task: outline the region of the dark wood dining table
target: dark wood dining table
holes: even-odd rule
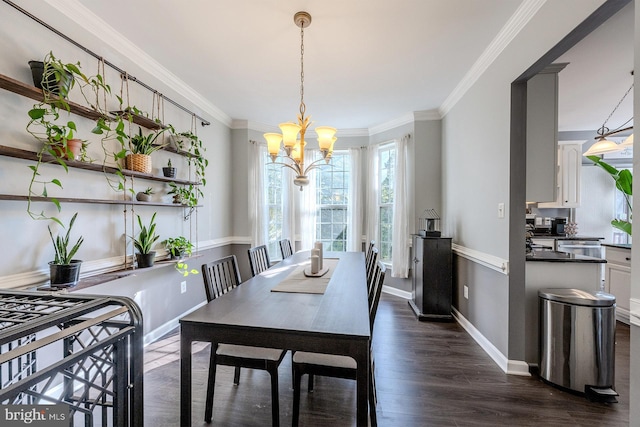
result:
[[[357,362],[357,426],[368,425],[368,394],[370,333],[364,252],[326,252],[324,258],[339,258],[324,294],[277,292],[270,291],[302,263],[308,262],[310,251],[301,251],[284,260],[262,273],[244,282],[236,289],[212,301],[180,319],[181,331],[181,426],[191,426],[192,378],[192,342],[197,341],[211,342],[214,348],[219,343],[223,343],[266,347],[350,356]]]

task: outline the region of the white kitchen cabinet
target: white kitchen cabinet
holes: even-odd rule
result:
[[[557,181],[556,188],[556,200],[553,202],[537,203],[539,208],[575,208],[580,206],[580,178],[582,163],[582,142],[577,143],[573,141],[569,143],[561,142],[558,147]]]
[[[631,250],[629,249],[607,246],[605,247],[607,263],[605,265],[605,292],[612,294],[616,297],[616,316],[618,320],[629,325],[630,303],[631,261]]]

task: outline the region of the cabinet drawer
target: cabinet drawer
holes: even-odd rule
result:
[[[623,265],[629,266],[631,262],[631,251],[626,249],[620,249],[612,247],[606,246],[605,248],[606,254],[606,258],[607,262]]]

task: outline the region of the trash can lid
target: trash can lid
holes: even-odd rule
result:
[[[606,307],[614,305],[616,301],[615,296],[601,291],[593,292],[577,289],[570,289],[559,288],[555,289],[542,289],[538,291],[539,297],[545,299],[558,302],[575,305],[601,307]]]

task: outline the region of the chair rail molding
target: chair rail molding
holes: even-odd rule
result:
[[[509,261],[493,255],[462,246],[454,243],[452,246],[453,252],[457,255],[474,262],[504,274],[509,275]]]

